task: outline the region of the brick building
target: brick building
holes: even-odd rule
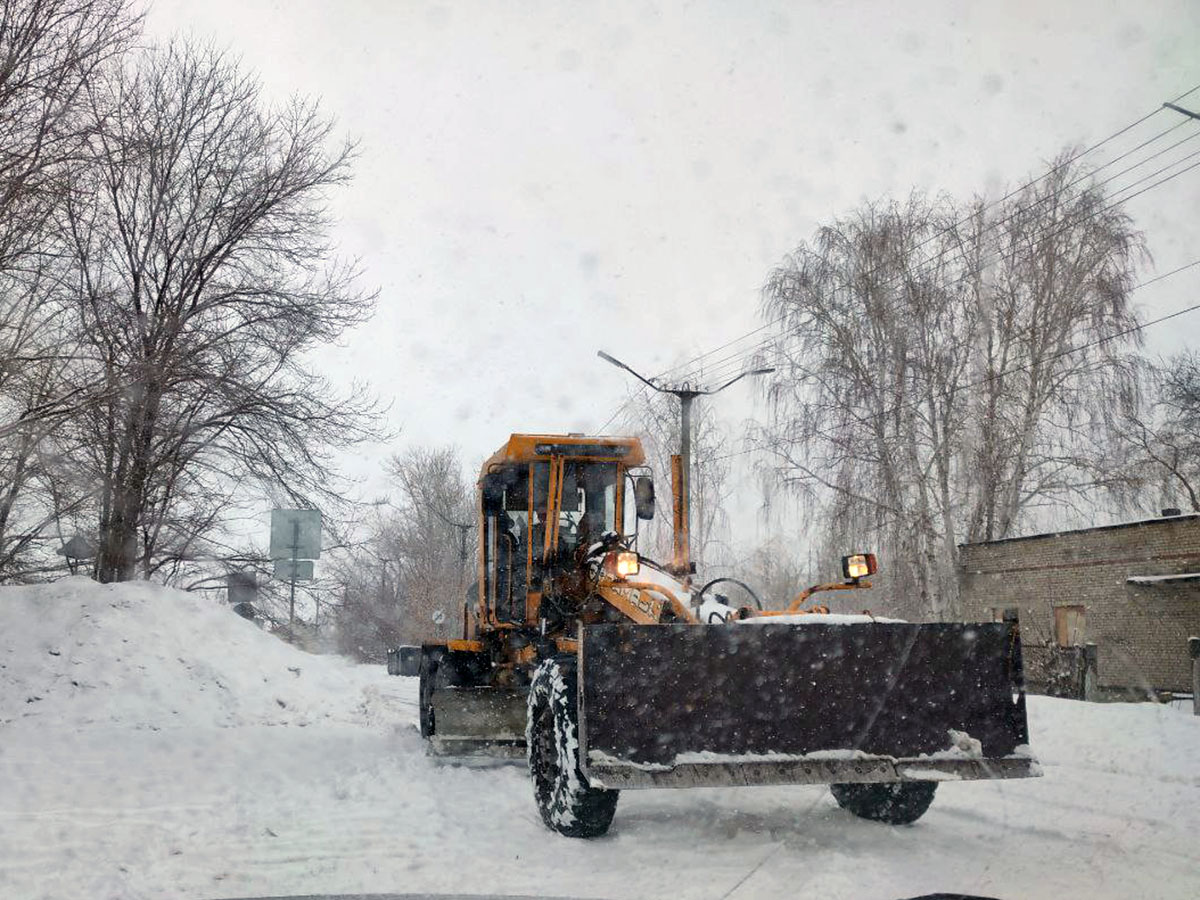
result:
[[[960,585],[965,619],[993,620],[1003,617],[1005,609],[1019,609],[1027,671],[1034,682],[1057,648],[1096,644],[1099,653],[1098,684],[1106,693],[1191,692],[1191,679],[1187,637],[1200,634],[1200,514],[1178,515],[1087,529],[960,545]]]

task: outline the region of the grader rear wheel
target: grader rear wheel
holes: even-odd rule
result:
[[[937,786],[935,782],[914,782],[891,783],[830,784],[831,791],[839,806],[859,817],[889,824],[909,824],[920,818],[928,809],[932,802]]]

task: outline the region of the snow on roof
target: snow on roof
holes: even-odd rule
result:
[[[1185,513],[1178,515],[1158,516],[1077,529],[1064,529],[1027,535],[1022,535],[985,541],[968,542],[960,543],[959,547],[977,546],[1056,537],[1063,535],[1102,531],[1114,529],[1183,522],[1200,519],[1200,513]]]
[[[1128,583],[1139,584],[1154,584],[1158,583],[1190,581],[1200,580],[1200,572],[1191,572],[1189,573],[1183,573],[1156,575],[1146,575],[1130,576],[1126,579]]]

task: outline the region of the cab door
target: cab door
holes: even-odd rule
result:
[[[522,624],[528,583],[528,562],[530,542],[530,467],[526,464],[499,466],[484,477],[481,506],[482,522],[481,538],[483,577],[481,585],[482,598],[488,617],[498,624]]]

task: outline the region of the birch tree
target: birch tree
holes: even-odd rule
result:
[[[1000,207],[991,220],[972,217],[983,229],[965,237],[977,261],[968,268],[973,302],[981,314],[981,327],[973,339],[971,410],[974,426],[966,449],[972,488],[964,537],[971,541],[1011,537],[1026,511],[1040,504],[1065,502],[1105,473],[1097,466],[1107,454],[1096,449],[1116,438],[1117,417],[1134,396],[1137,362],[1128,352],[1140,342],[1129,298],[1137,266],[1145,256],[1143,241],[1127,214],[1100,190],[1077,183],[1081,172],[1060,156],[1048,176]]]
[[[1142,403],[1126,410],[1121,424],[1125,453],[1125,479],[1116,481],[1114,486],[1126,505],[1143,512],[1157,512],[1163,508],[1177,508],[1190,512],[1200,512],[1200,352],[1185,350],[1155,365],[1147,365],[1145,376],[1145,396]]]
[[[783,320],[782,363],[768,389],[772,421],[756,435],[780,483],[808,497],[820,532],[848,546],[877,546],[887,567],[893,594],[921,613],[947,619],[957,614],[957,544],[1011,536],[1039,504],[1061,502],[1101,465],[1100,447],[1114,435],[1114,410],[1131,389],[1128,349],[1136,343],[1128,296],[1144,245],[1127,216],[1081,179],[1079,170],[1060,159],[1051,176],[1002,204],[960,206],[947,199],[872,204],[820,231],[772,273],[765,291],[764,315]]]
[[[847,220],[819,231],[813,243],[802,245],[769,279],[765,315],[784,318],[788,337],[768,391],[773,421],[760,436],[784,485],[820,496],[826,528],[850,539],[869,535],[890,551],[885,557],[909,590],[937,616],[949,613],[944,603],[951,576],[945,556],[953,510],[948,496],[955,452],[961,444],[965,415],[953,387],[965,379],[971,348],[962,338],[974,328],[973,314],[947,248],[944,231],[953,211],[915,196],[907,202],[868,206]]]

